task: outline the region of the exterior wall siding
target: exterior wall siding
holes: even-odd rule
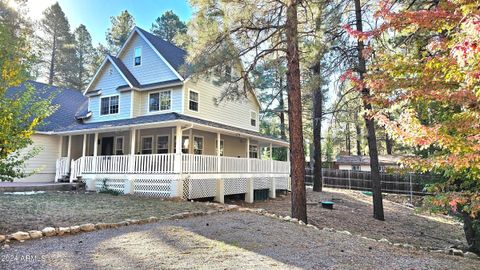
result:
[[[21,152],[25,153],[33,147],[41,147],[41,150],[38,155],[35,156],[26,162],[25,171],[29,173],[38,170],[38,172],[33,175],[23,178],[19,179],[15,179],[15,182],[53,182],[55,177],[56,164],[56,160],[59,156],[60,152],[59,144],[60,137],[53,135],[47,135],[35,134],[31,137],[33,141],[33,145],[27,148]]]
[[[116,91],[117,87],[127,84],[127,83],[116,69],[109,62],[105,67],[103,71],[98,80],[93,87],[93,89],[100,89],[102,93],[100,96],[91,97],[89,100],[89,104],[88,109],[93,113],[91,118],[85,122],[97,122],[114,120],[130,118],[131,104],[131,97],[132,91],[122,92]],[[111,96],[114,95],[119,95],[119,110],[118,114],[108,115],[100,115],[100,101],[102,97]]]
[[[173,72],[161,59],[156,53],[138,34],[134,34],[134,35],[127,46],[119,57],[140,84],[147,84],[178,79],[178,78]],[[134,66],[134,49],[140,46],[142,51],[141,65],[137,66]]]
[[[249,93],[248,100],[234,101],[225,101],[216,106],[215,102],[215,98],[218,98],[224,89],[220,86],[216,86],[212,82],[201,79],[195,80],[192,79],[185,83],[183,90],[184,92],[184,114],[199,118],[254,131],[259,131],[259,123],[258,119],[259,107],[254,100],[253,96]],[[189,110],[189,89],[199,93],[199,108],[198,112]],[[250,126],[250,114],[253,109],[257,114],[257,127]]]

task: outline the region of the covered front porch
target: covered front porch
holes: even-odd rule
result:
[[[99,189],[103,186],[128,194],[139,194],[163,197],[180,197],[187,199],[214,197],[218,201],[223,202],[224,195],[245,194],[246,201],[253,202],[254,190],[269,190],[270,197],[274,197],[277,189],[289,190],[289,164],[287,160],[274,160],[273,152],[275,148],[288,148],[288,142],[262,136],[255,132],[225,128],[186,121],[177,120],[170,123],[158,123],[125,127],[104,127],[100,130],[76,131],[61,135],[61,155],[57,161],[56,182],[66,178],[70,181],[85,181],[89,189]]]

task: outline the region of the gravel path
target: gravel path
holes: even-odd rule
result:
[[[166,220],[151,224],[130,226],[62,237],[55,237],[12,244],[10,248],[0,252],[0,269],[194,269],[360,269],[478,269],[478,261],[459,257],[400,248],[350,235],[319,230],[259,215],[234,211],[179,220]]]

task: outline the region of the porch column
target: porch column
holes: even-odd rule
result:
[[[182,165],[181,157],[182,151],[182,131],[181,126],[179,123],[176,127],[176,136],[175,153],[175,157],[174,172],[180,174],[182,171],[181,165]]]
[[[80,167],[81,169],[80,174],[82,174],[84,170],[85,162],[86,150],[87,138],[87,134],[84,134],[83,137],[82,152],[81,163],[81,167]]]
[[[71,155],[71,147],[72,135],[69,135],[68,138],[68,143],[67,152],[67,156],[69,159],[70,161]]]
[[[254,180],[252,176],[250,174],[247,178],[247,190],[245,196],[245,202],[249,203],[253,203],[254,201]],[[247,138],[247,147],[246,151],[247,159],[247,171],[249,172],[251,171],[250,164],[249,152],[250,144],[250,140],[251,139]]]
[[[220,150],[221,144],[221,137],[220,133],[217,133],[217,164],[217,172],[220,173],[221,173],[221,148]]]
[[[270,179],[271,181],[271,185],[269,191],[269,197],[272,198],[276,198],[276,183],[275,178],[272,174]],[[272,143],[270,143],[269,148],[270,167],[271,174],[275,173],[274,172],[273,165],[273,157],[272,159],[273,152]]]
[[[94,172],[97,172],[97,158],[94,157],[97,157],[98,147],[98,133],[97,131],[94,135],[94,141],[93,156],[94,156],[92,164],[92,168]]]

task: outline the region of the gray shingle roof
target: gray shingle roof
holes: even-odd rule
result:
[[[76,122],[75,117],[77,115],[82,115],[86,114],[88,104],[88,100],[79,90],[53,86],[33,81],[28,81],[16,87],[9,88],[7,93],[9,96],[14,95],[19,92],[25,91],[27,84],[31,85],[36,91],[36,97],[41,98],[47,98],[54,95],[52,102],[53,105],[58,105],[58,109],[50,116],[44,120],[42,124],[37,129],[37,131],[52,131],[67,126],[71,126],[73,122]]]

